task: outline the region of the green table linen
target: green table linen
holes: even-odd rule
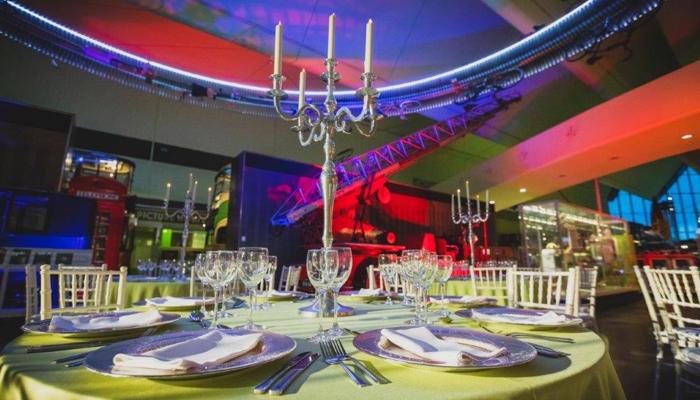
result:
[[[546,331],[545,334],[574,338],[575,344],[546,341],[533,341],[571,354],[569,358],[552,359],[539,356],[529,364],[510,368],[458,373],[399,365],[356,351],[349,336],[343,340],[347,350],[386,378],[391,383],[360,388],[354,385],[339,366],[329,366],[319,360],[292,385],[285,396],[290,399],[313,399],[320,398],[358,400],[387,399],[605,399],[624,399],[624,394],[603,339],[594,333],[582,328],[567,328],[566,330]],[[83,351],[79,349],[46,353],[26,354],[24,346],[64,342],[69,340],[42,335],[24,334],[9,344],[0,357],[0,398],[8,400],[21,399],[165,399],[170,400],[263,399],[263,395],[255,395],[252,388],[282,365],[282,360],[255,369],[201,379],[183,380],[150,380],[139,378],[115,378],[96,374],[81,367],[69,368],[51,363],[54,359]],[[297,341],[297,352],[308,350],[319,351],[318,347],[304,340],[318,329],[316,320],[299,317],[296,310],[306,302],[276,303],[271,310],[256,312],[255,322],[266,325],[269,330],[289,335]],[[359,331],[400,325],[411,316],[411,309],[396,305],[353,303],[356,315],[340,319],[343,327]],[[237,309],[237,316],[221,321],[231,326],[242,325],[248,310]],[[183,319],[165,331],[200,329],[198,325]],[[490,328],[499,331],[526,331],[524,327],[491,323]],[[454,316],[453,325],[481,329],[472,321]]]
[[[189,296],[189,291],[190,285],[189,281],[181,281],[175,282],[171,281],[161,282],[163,281],[141,282],[130,282],[126,281],[126,306],[130,307],[137,302],[149,298],[171,296],[175,296],[180,297],[185,296]],[[111,293],[112,301],[116,303],[118,286],[114,285],[111,289]]]

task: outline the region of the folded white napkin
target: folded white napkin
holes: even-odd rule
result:
[[[162,316],[157,310],[149,310],[151,311],[127,314],[115,314],[112,316],[89,315],[67,316],[53,316],[48,327],[49,332],[68,332],[92,330],[126,328],[145,326],[161,320]]]
[[[700,349],[699,347],[696,347],[692,348],[686,348],[681,350],[681,357],[686,361],[692,363],[696,363],[700,364]]]
[[[444,303],[445,304],[462,304],[466,305],[475,304],[484,304],[490,302],[491,298],[484,296],[466,296],[466,295],[459,298],[445,298],[444,301],[439,298],[430,297],[430,303],[440,304]]]
[[[209,305],[214,303],[214,298],[207,298],[203,301],[202,298],[191,298],[179,297],[165,296],[167,297],[146,299],[146,304],[155,306],[176,307],[183,307],[194,306]]]
[[[257,346],[262,335],[258,333],[236,336],[215,330],[195,338],[146,352],[140,355],[116,354],[113,359],[114,365],[120,369],[145,369],[167,371],[185,371],[195,367],[203,367],[219,365],[249,352]]]
[[[382,295],[382,290],[380,289],[370,289],[362,288],[356,293],[354,293],[350,296],[360,296],[369,297],[378,296]]]
[[[385,329],[381,330],[382,337],[378,346],[386,349],[393,345],[409,352],[414,355],[428,360],[450,365],[468,365],[474,360],[495,358],[503,354],[507,351],[505,347],[498,347],[490,343],[462,338],[437,338],[427,327],[397,330]]]
[[[562,324],[568,322],[568,318],[564,315],[559,314],[551,311],[537,315],[531,315],[511,313],[495,314],[490,314],[482,313],[477,310],[473,310],[472,315],[483,321],[502,323],[514,323],[540,325],[553,325]]]
[[[273,290],[270,293],[270,297],[281,298],[287,298],[294,297],[294,293],[293,292],[289,292]]]

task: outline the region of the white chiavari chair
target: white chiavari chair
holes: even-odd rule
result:
[[[379,283],[378,287],[380,290],[384,290],[385,285],[384,281],[381,276],[379,269],[372,264],[367,266],[367,278],[368,284],[367,289],[377,289],[377,282]]]
[[[302,266],[289,266],[286,278],[283,289],[285,291],[297,291],[301,276]]]
[[[652,333],[657,345],[657,352],[656,359],[660,361],[663,357],[663,350],[664,346],[669,345],[669,335],[660,323],[660,312],[655,301],[652,297],[650,284],[645,273],[635,264],[634,269],[646,306],[652,325]]]
[[[686,270],[653,269],[648,266],[644,266],[644,271],[650,286],[654,299],[659,311],[663,325],[671,340],[673,352],[677,355],[679,348],[700,346],[700,319],[689,316],[689,314],[700,312],[700,274],[697,267],[693,266]]]
[[[579,289],[578,293],[579,297],[578,304],[578,308],[574,314],[574,315],[595,318],[596,299],[598,275],[598,266],[592,267],[576,267],[577,275],[577,280],[579,283]]]
[[[522,271],[514,268],[509,274],[508,282],[510,286],[509,294],[511,307],[542,309],[547,310],[557,311],[572,315],[578,311],[578,290],[577,273],[575,267],[565,271]]]
[[[516,269],[515,267],[481,267],[469,266],[470,276],[470,280],[472,288],[472,294],[475,296],[486,296],[494,298],[501,304],[509,303],[509,296],[508,291],[510,286],[508,282],[510,272]]]
[[[700,390],[700,365],[688,361],[685,354],[700,345],[700,319],[694,317],[700,310],[700,275],[697,266],[692,266],[687,270],[681,270],[653,269],[648,266],[644,266],[644,271],[650,286],[665,329],[669,336],[672,351],[676,364],[676,398],[682,398],[686,387],[691,387],[696,391]]]
[[[102,270],[102,267],[92,268],[76,268],[64,266],[53,271],[49,265],[41,265],[40,270],[40,319],[48,319],[53,313],[74,312],[95,312],[115,309],[119,310],[125,308],[125,298],[126,280],[128,268],[123,266],[119,271]],[[58,308],[52,309],[52,285],[51,276],[56,276],[58,281]],[[112,301],[111,291],[115,283],[117,287],[117,296],[116,303]],[[113,282],[116,277],[118,282]]]
[[[32,265],[27,265],[25,268],[26,275],[25,282],[25,296],[26,300],[25,313],[25,322],[28,323],[34,320],[39,314],[39,289],[37,283],[37,267]]]

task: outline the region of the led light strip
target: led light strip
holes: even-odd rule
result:
[[[33,11],[11,0],[5,2],[17,10],[30,16],[60,31],[86,41],[91,44],[137,62],[173,73],[222,86],[246,90],[263,94],[267,93],[270,87],[262,87],[224,80],[190,72],[171,66],[147,59],[110,45],[74,30]],[[585,9],[593,5],[596,0],[588,0],[551,24],[527,37],[484,58],[451,70],[424,78],[416,80],[378,88],[379,91],[385,93],[433,83],[443,84],[461,73],[492,61],[516,49],[527,45],[538,40],[552,31],[558,29],[569,20]],[[336,91],[337,96],[355,96],[355,90]],[[306,94],[310,96],[326,96],[324,91],[307,91]],[[288,93],[292,95],[298,95],[298,91],[289,89]]]

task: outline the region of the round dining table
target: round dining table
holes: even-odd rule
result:
[[[126,307],[131,307],[135,303],[149,298],[171,296],[178,297],[189,296],[190,290],[190,284],[189,280],[179,280],[152,278],[137,276],[128,276],[125,285]],[[118,286],[112,284],[111,291],[111,296],[112,302],[116,303]]]
[[[545,335],[572,338],[573,344],[536,339],[532,341],[570,354],[563,358],[547,358],[539,356],[527,364],[506,368],[465,372],[449,372],[429,367],[412,367],[395,363],[357,351],[352,344],[352,337],[343,338],[344,346],[349,353],[364,362],[366,366],[383,377],[386,383],[362,387],[355,386],[339,365],[328,365],[320,358],[292,384],[284,395],[291,399],[316,399],[320,398],[357,400],[390,399],[549,399],[625,399],[624,393],[608,352],[606,340],[592,331],[577,326],[537,332]],[[7,400],[24,399],[163,399],[172,400],[261,399],[262,395],[254,394],[252,388],[285,364],[281,360],[253,369],[216,376],[182,380],[160,380],[140,378],[117,378],[94,373],[82,366],[70,368],[51,362],[55,359],[84,351],[80,349],[35,353],[27,353],[27,347],[72,341],[52,336],[25,333],[7,345],[0,356],[0,398]],[[277,302],[271,309],[255,312],[255,321],[271,331],[288,335],[297,342],[295,353],[306,351],[320,352],[318,346],[305,339],[314,334],[318,326],[318,320],[300,317],[297,311],[299,307],[308,305],[308,300],[299,302]],[[355,315],[341,318],[341,326],[357,331],[400,326],[412,315],[412,309],[401,305],[389,306],[377,302],[353,304]],[[184,312],[182,319],[159,332],[203,329],[199,324],[189,321]],[[248,310],[236,308],[235,315],[220,322],[232,327],[243,324]],[[450,325],[478,330],[483,328],[474,321],[453,315]],[[498,332],[527,331],[527,327],[505,324],[489,324],[488,329]]]

